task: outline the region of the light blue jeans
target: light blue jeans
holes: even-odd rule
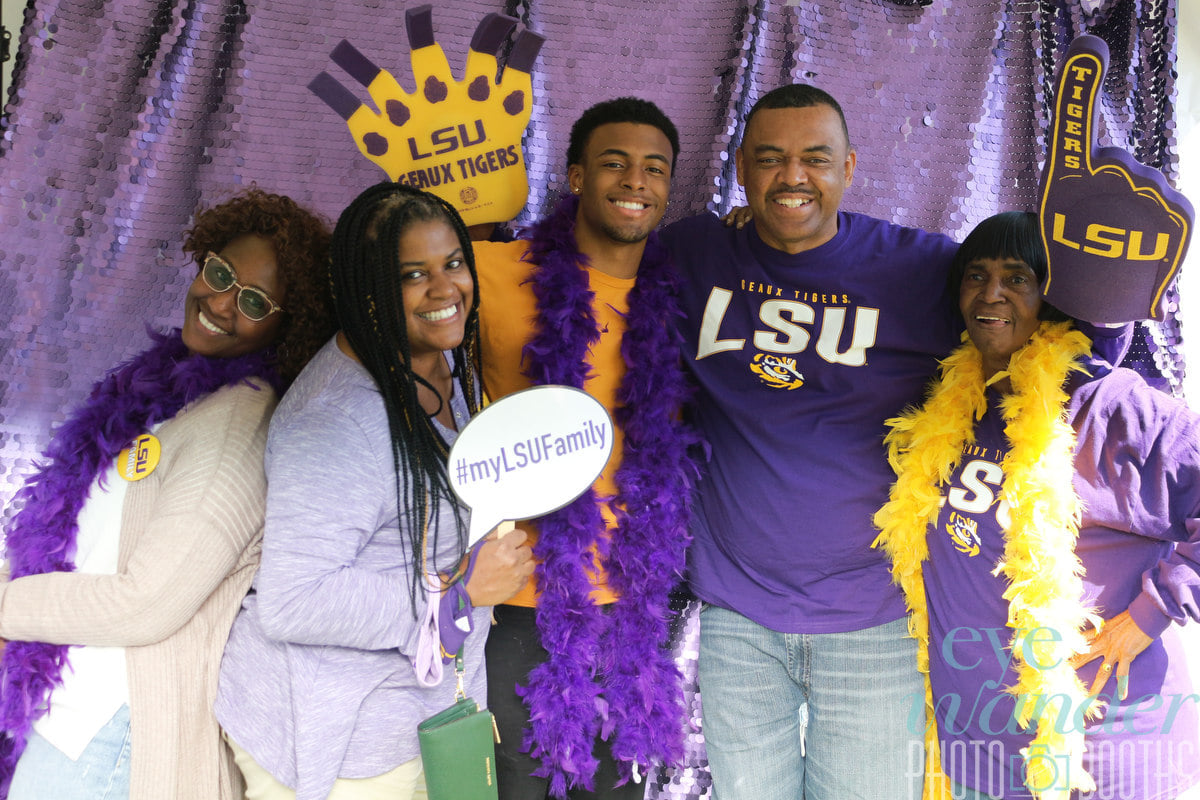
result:
[[[924,687],[916,666],[916,646],[903,619],[867,630],[827,634],[784,634],[767,629],[731,610],[706,605],[701,613],[699,680],[705,740],[716,800],[916,800],[921,796],[923,768]]]
[[[25,749],[17,763],[8,796],[11,800],[128,800],[130,788],[130,718],[128,705],[123,705],[106,725],[98,731],[77,761],[73,761],[35,732],[31,732]]]

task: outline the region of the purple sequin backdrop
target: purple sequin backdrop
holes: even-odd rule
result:
[[[179,250],[180,235],[198,201],[213,202],[250,183],[291,195],[330,216],[383,174],[358,154],[342,121],[304,87],[324,69],[359,90],[328,58],[329,50],[343,37],[404,82],[409,70],[402,4],[375,0],[191,0],[32,0],[26,12],[0,150],[0,326],[0,502],[5,508],[54,424],[106,368],[146,346],[143,323],[178,324],[183,294],[193,273]],[[814,82],[842,101],[858,156],[858,170],[844,207],[962,237],[976,221],[1000,209],[1034,207],[1054,67],[1072,37],[1089,31],[1107,40],[1113,56],[1103,95],[1103,144],[1119,145],[1174,178],[1175,0],[934,0],[927,6],[885,0],[693,1],[449,0],[435,5],[434,27],[454,69],[460,70],[474,25],[487,12],[505,10],[548,38],[533,72],[537,103],[525,145],[532,189],[524,220],[542,213],[564,185],[563,155],[570,125],[584,108],[601,99],[634,93],[660,103],[683,132],[669,218],[740,202],[732,154],[744,112],[763,91],[785,82]],[[1178,388],[1183,373],[1178,324],[1142,327],[1131,361],[1166,388]],[[708,775],[691,768],[661,782],[666,795],[704,796]]]

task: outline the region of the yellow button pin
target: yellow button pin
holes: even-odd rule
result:
[[[117,457],[117,469],[122,478],[130,482],[141,480],[153,472],[159,462],[161,453],[161,447],[158,439],[153,434],[142,434],[135,439],[131,445],[120,452]]]

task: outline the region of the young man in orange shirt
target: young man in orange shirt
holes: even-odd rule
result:
[[[642,798],[641,778],[653,764],[676,760],[682,753],[683,714],[679,678],[668,648],[668,593],[682,577],[687,540],[687,503],[694,472],[686,450],[695,439],[677,416],[686,391],[673,324],[677,277],[654,231],[666,208],[679,137],[673,124],[652,102],[624,97],[590,107],[572,127],[567,160],[570,192],[549,216],[532,227],[529,238],[502,244],[477,244],[485,389],[493,400],[537,384],[563,384],[583,389],[601,402],[614,417],[614,454],[591,489],[565,508],[522,526],[534,539],[538,567],[528,587],[495,611],[496,622],[488,641],[489,703],[500,728],[497,769],[500,798]]]

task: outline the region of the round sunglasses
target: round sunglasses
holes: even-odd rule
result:
[[[237,287],[236,305],[239,312],[251,321],[258,322],[264,320],[273,313],[284,311],[267,293],[257,287],[244,285],[238,282],[236,272],[230,263],[216,253],[208,252],[202,267],[201,275],[206,285],[214,292],[221,293]]]

